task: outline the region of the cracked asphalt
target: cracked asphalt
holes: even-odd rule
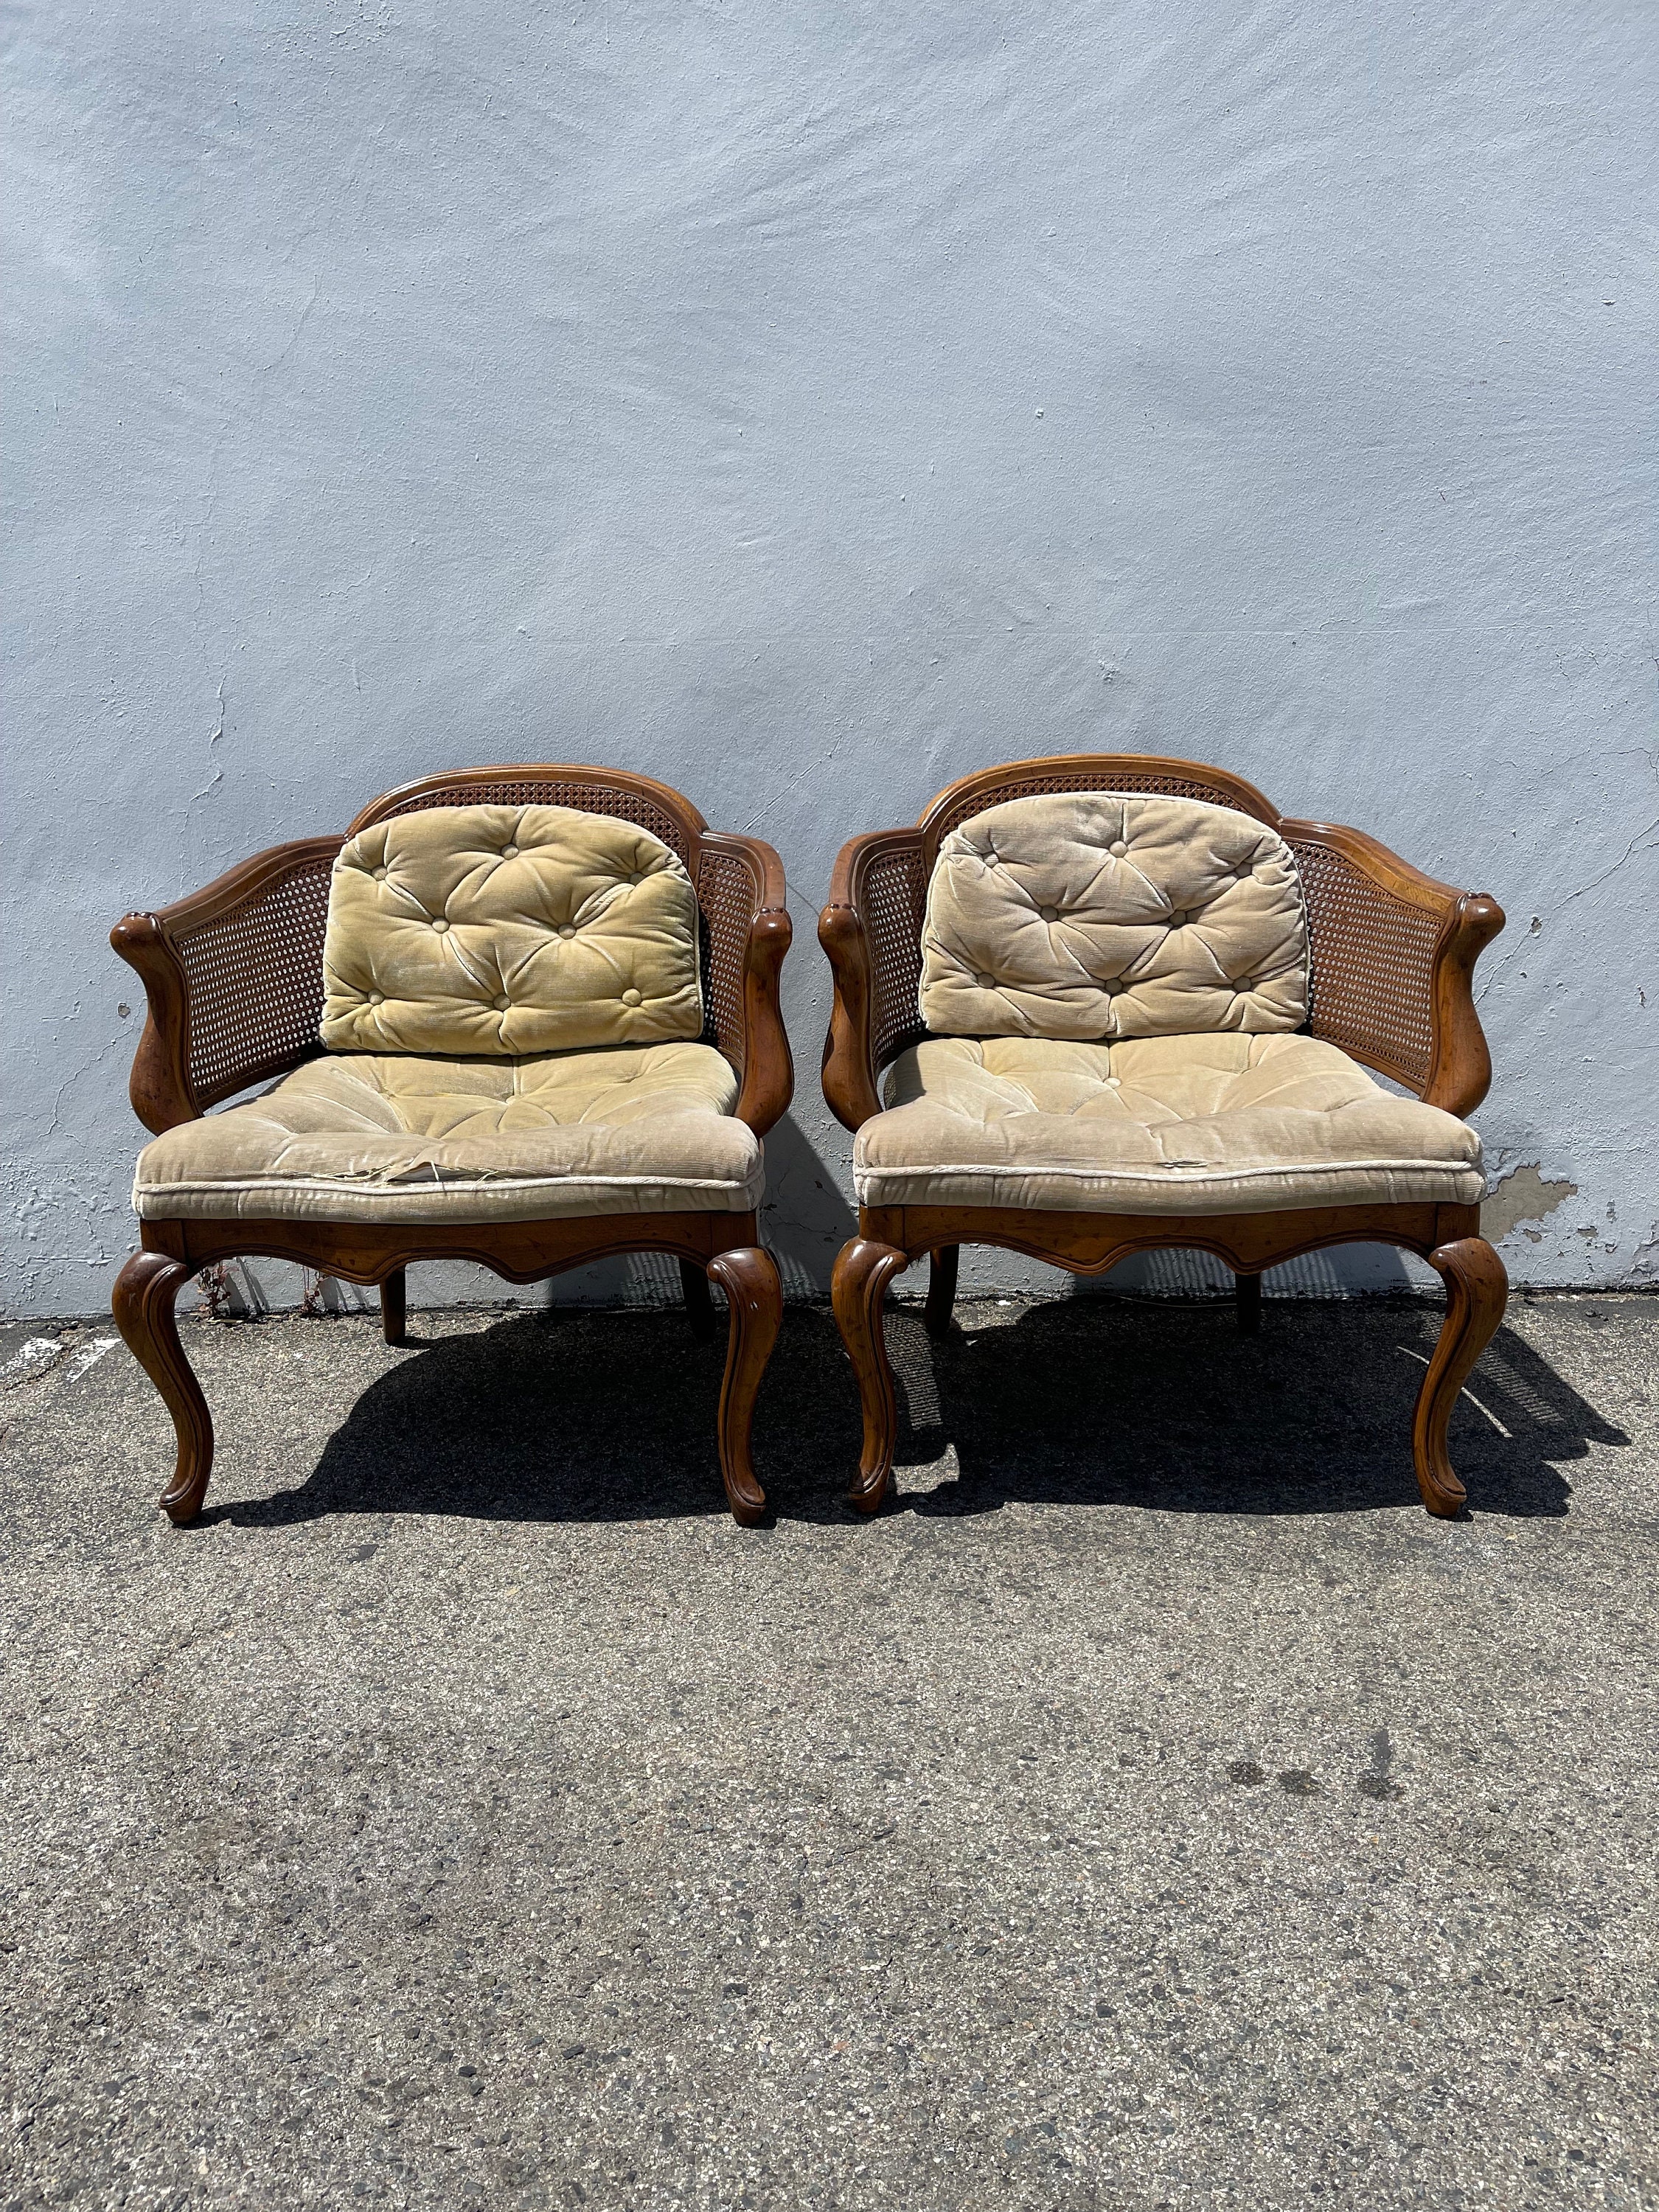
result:
[[[756,1451],[776,1519],[745,1533],[723,1513],[713,1443],[721,1355],[669,1313],[416,1313],[417,1346],[392,1352],[362,1317],[185,1325],[219,1426],[219,1462],[203,1521],[175,1532],[154,1510],[172,1450],[160,1401],[106,1326],[18,1325],[0,1338],[5,1787],[0,1804],[0,2206],[934,2207],[939,2209],[1656,2205],[1656,1307],[1650,1297],[1516,1298],[1452,1426],[1474,1511],[1454,1525],[1423,1515],[1410,1474],[1409,1411],[1437,1316],[1413,1302],[1268,1303],[1260,1338],[1241,1339],[1225,1306],[1088,1297],[963,1306],[951,1341],[930,1346],[913,1310],[891,1325],[907,1413],[896,1507],[866,1524],[837,1502],[858,1442],[852,1379],[823,1310],[791,1309],[764,1391]]]

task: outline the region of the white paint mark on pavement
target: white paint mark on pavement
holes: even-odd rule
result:
[[[58,1339],[38,1337],[27,1340],[0,1371],[0,1388],[9,1389],[46,1371],[62,1353],[64,1348]]]
[[[78,1381],[110,1351],[113,1349],[119,1340],[115,1335],[99,1336],[78,1349],[65,1368],[63,1379],[66,1384]]]

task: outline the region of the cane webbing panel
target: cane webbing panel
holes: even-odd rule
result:
[[[696,887],[702,921],[704,1038],[716,1045],[741,1073],[744,1065],[744,973],[749,932],[760,898],[750,866],[736,854],[704,850],[700,861]]]
[[[185,967],[189,990],[189,1075],[197,1105],[203,1109],[291,1067],[317,1049],[317,1026],[324,1000],[322,960],[331,865],[327,859],[301,865],[292,875],[265,885],[231,914],[172,939]],[[705,854],[697,877],[704,968],[705,1034],[740,1071],[744,1063],[743,980],[750,924],[760,898],[749,868],[734,855]],[[649,830],[689,864],[691,847],[685,824],[652,799],[626,786],[546,777],[505,777],[486,782],[459,782],[409,796],[386,810],[386,816],[453,805],[560,805],[617,816]]]
[[[171,937],[188,982],[188,1077],[196,1103],[202,1110],[271,1075],[279,1074],[317,1049],[317,1028],[323,1002],[322,950],[327,916],[331,860],[325,855],[297,865],[293,871],[262,885],[246,902],[222,916]]]
[[[878,1072],[902,1048],[927,1036],[917,1003],[921,967],[921,940],[926,906],[926,887],[921,850],[913,845],[878,853],[866,864],[859,895],[859,909],[869,944],[872,1038],[875,1068]]]
[[[414,793],[376,813],[376,820],[434,807],[482,805],[555,805],[611,816],[643,826],[670,846],[687,863],[690,850],[684,824],[646,795],[629,787],[564,779],[524,777],[481,782],[462,781]]]
[[[1291,839],[1303,883],[1311,944],[1312,971],[1310,1033],[1377,1063],[1411,1087],[1420,1088],[1428,1078],[1433,1051],[1433,962],[1444,918],[1390,894],[1346,857],[1318,841]]]
[[[870,951],[871,1027],[875,1068],[879,1072],[896,1054],[928,1034],[918,1010],[922,936],[927,888],[921,849],[902,848],[874,856],[866,866],[858,903]],[[1103,771],[1097,763],[1066,770],[1034,765],[963,794],[929,829],[933,850],[961,822],[1008,800],[1055,792],[1099,790]],[[1235,807],[1237,793],[1230,787],[1195,772],[1183,775],[1114,766],[1111,788],[1126,793],[1170,794]]]
[[[1178,776],[1152,770],[1111,769],[1109,787],[1102,783],[1103,769],[1097,764],[1069,770],[1042,769],[1011,775],[1004,780],[963,794],[932,828],[936,845],[966,819],[1011,800],[1053,793],[1096,791],[1109,787],[1114,792],[1168,794],[1237,809],[1237,793],[1230,787],[1196,774]]]

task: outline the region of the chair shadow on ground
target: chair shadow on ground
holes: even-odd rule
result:
[[[1267,1300],[1257,1336],[1240,1334],[1230,1301],[1186,1305],[1088,1296],[1033,1307],[1010,1326],[954,1331],[944,1342],[930,1342],[917,1316],[904,1316],[889,1336],[908,1435],[902,1432],[897,1462],[917,1468],[909,1506],[919,1514],[975,1514],[1012,1502],[1132,1504],[1165,1511],[1233,1514],[1329,1514],[1420,1505],[1410,1447],[1415,1398],[1440,1328],[1438,1303],[1401,1299]],[[1565,1515],[1572,1489],[1561,1470],[1597,1445],[1630,1442],[1510,1328],[1503,1327],[1485,1352],[1450,1422],[1450,1450],[1474,1513],[1551,1517]],[[955,1463],[924,1476],[919,1463],[943,1459],[953,1445]]]
[[[1259,1336],[1240,1335],[1229,1303],[1185,1305],[1091,1296],[1039,1304],[1009,1319],[930,1340],[915,1308],[890,1308],[888,1331],[901,1407],[896,1510],[928,1515],[982,1514],[1012,1501],[1221,1514],[1328,1514],[1419,1505],[1410,1448],[1412,1407],[1439,1323],[1433,1306],[1393,1300],[1267,1301]],[[725,1345],[696,1345],[681,1313],[550,1310],[450,1334],[438,1315],[414,1318],[417,1351],[369,1385],[298,1487],[261,1499],[209,1504],[203,1519],[272,1527],[343,1514],[410,1512],[542,1522],[660,1519],[724,1513],[714,1430]],[[1595,1445],[1629,1442],[1508,1327],[1483,1357],[1452,1421],[1451,1449],[1476,1514],[1564,1516],[1571,1488],[1561,1471]],[[777,1516],[817,1522],[849,1518],[841,1498],[857,1464],[860,1424],[853,1375],[826,1311],[791,1307],[761,1394],[755,1461]]]

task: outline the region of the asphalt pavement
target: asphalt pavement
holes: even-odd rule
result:
[[[906,1412],[896,1506],[866,1523],[839,1503],[858,1448],[856,1396],[826,1312],[791,1308],[763,1392],[756,1455],[776,1518],[750,1533],[724,1514],[713,1441],[721,1358],[672,1313],[416,1313],[416,1346],[389,1351],[365,1317],[185,1324],[219,1428],[219,1461],[203,1520],[175,1532],[155,1511],[172,1455],[161,1405],[107,1325],[12,1327],[0,1341],[5,1778],[0,1825],[0,2206],[898,2208],[904,2211],[1659,2204],[1656,1811],[1659,1303],[1643,1297],[1516,1299],[1452,1425],[1472,1513],[1438,1523],[1416,1502],[1410,1409],[1437,1318],[1426,1304],[1269,1301],[1259,1338],[1240,1338],[1226,1305],[1087,1297],[966,1306],[942,1346],[906,1310],[892,1324]]]

